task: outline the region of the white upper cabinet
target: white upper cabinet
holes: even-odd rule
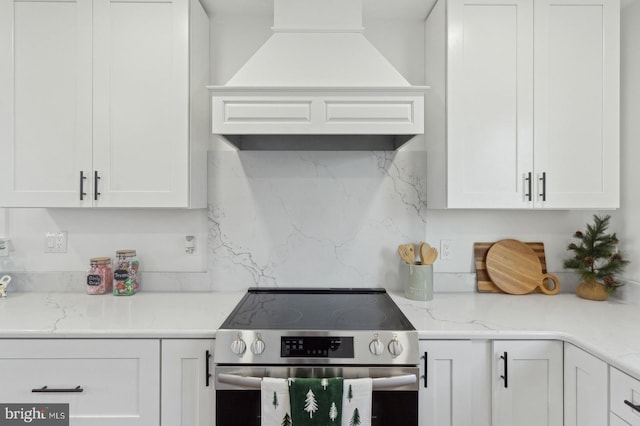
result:
[[[620,6],[618,0],[535,0],[535,26],[534,57],[535,61],[534,124],[534,165],[538,185],[534,205],[551,208],[619,208],[619,142]],[[547,185],[540,187],[544,172]]]
[[[208,138],[208,18],[198,0],[151,0],[142,2],[129,0],[87,0],[63,1],[1,0],[0,13],[4,21],[0,35],[0,55],[4,59],[0,65],[0,152],[1,156],[0,203],[5,206],[23,207],[204,207],[206,203],[206,150]]]
[[[426,21],[426,83],[433,88],[426,96],[426,117],[425,130],[428,152],[428,205],[432,208],[617,208],[619,203],[619,2],[615,0],[439,0]]]
[[[58,207],[84,204],[79,201],[79,180],[81,170],[88,176],[92,169],[92,45],[92,3],[86,0],[66,1],[23,1],[1,0],[0,5],[0,103],[0,204],[4,206],[22,206],[37,205]]]

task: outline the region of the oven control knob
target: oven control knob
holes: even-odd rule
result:
[[[251,350],[255,355],[259,355],[263,353],[265,349],[265,343],[260,337],[256,337],[251,346]]]
[[[232,342],[231,349],[232,353],[233,353],[238,356],[242,356],[245,353],[246,349],[246,343],[242,339],[240,335],[238,335],[238,337]]]
[[[371,341],[369,346],[370,352],[374,355],[379,356],[380,354],[381,356],[384,351],[384,345],[376,335],[372,341]]]
[[[398,356],[402,353],[403,349],[403,348],[402,344],[398,341],[397,336],[394,336],[393,338],[388,345],[388,349],[390,353],[394,356]]]

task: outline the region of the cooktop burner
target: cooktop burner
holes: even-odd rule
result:
[[[384,289],[289,289],[283,288],[269,289],[251,288],[222,325],[221,329],[252,329],[275,330],[281,329],[296,330],[414,330],[412,325],[394,303]]]
[[[280,364],[415,365],[419,363],[417,331],[384,289],[311,289],[289,288],[250,288],[216,333],[215,360],[218,365],[253,364],[276,365]]]

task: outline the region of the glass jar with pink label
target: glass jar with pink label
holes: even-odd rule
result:
[[[107,257],[96,257],[90,259],[90,267],[87,276],[86,282],[88,294],[103,294],[112,290],[113,279],[112,275],[111,258]]]

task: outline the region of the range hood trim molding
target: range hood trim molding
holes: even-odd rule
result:
[[[219,135],[251,135],[274,134],[321,135],[360,135],[364,134],[391,135],[415,135],[424,133],[424,91],[410,86],[400,90],[396,88],[385,90],[354,90],[350,87],[332,91],[325,88],[314,88],[305,91],[300,88],[263,88],[259,91],[254,88],[238,88],[229,90],[228,85],[212,91],[212,133]]]

